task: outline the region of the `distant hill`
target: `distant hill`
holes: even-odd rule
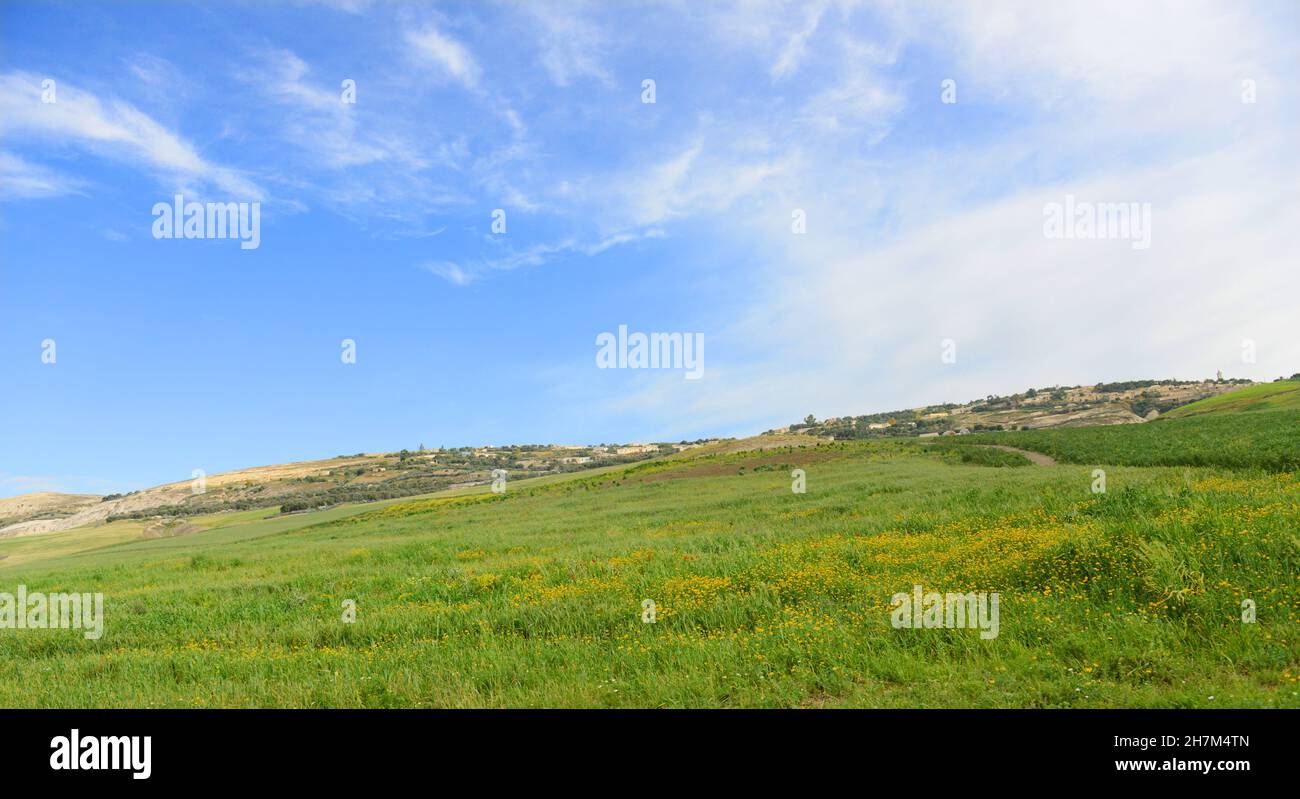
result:
[[[1257,385],[1248,380],[1139,380],[1081,386],[1055,386],[1033,389],[1006,396],[993,395],[963,404],[948,403],[917,408],[854,416],[834,417],[819,421],[810,416],[802,422],[774,432],[788,432],[841,440],[968,432],[972,433],[1141,423],[1191,404],[1274,384]]]
[[[194,480],[185,480],[123,494],[106,496],[39,493],[0,500],[0,538],[47,533],[119,520],[181,517],[264,508],[288,512],[311,510],[347,503],[378,501],[491,483],[493,470],[504,470],[511,480],[635,462],[709,443],[697,442],[579,446],[526,445],[404,450],[394,453],[343,455],[330,459],[266,466],[204,476],[200,493]]]
[[[101,502],[100,495],[86,494],[71,494],[52,492],[36,492],[0,500],[0,529],[19,523],[34,519],[53,519],[67,517]]]
[[[628,464],[689,449],[696,455],[815,444],[818,439],[859,439],[1135,424],[1166,415],[1174,418],[1212,413],[1258,410],[1300,410],[1300,379],[1258,385],[1245,380],[1221,381],[1144,380],[1080,386],[1055,386],[969,402],[822,420],[809,419],[754,439],[701,440],[694,442],[582,446],[533,445],[402,451],[395,453],[343,455],[331,459],[266,466],[205,476],[203,491],[196,494],[194,480],[185,480],[121,495],[97,496],[43,492],[0,500],[0,538],[47,533],[121,520],[181,520],[203,515],[265,508],[284,513],[314,510],[350,503],[386,500],[489,484],[493,470],[504,469],[511,480]]]
[[[1256,385],[1201,400],[1175,409],[1169,413],[1170,417],[1179,418],[1213,413],[1287,410],[1300,410],[1300,374],[1291,379]]]

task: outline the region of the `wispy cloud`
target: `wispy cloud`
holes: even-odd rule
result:
[[[404,161],[408,166],[420,167],[428,164],[408,142],[395,135],[359,134],[356,105],[344,102],[341,80],[327,88],[323,81],[309,79],[310,66],[292,51],[277,49],[264,52],[258,69],[242,71],[241,77],[275,103],[292,111],[284,117],[287,124],[279,126],[279,134],[299,147],[309,148],[320,165],[333,170],[388,159]]]
[[[666,432],[712,423],[746,431],[817,415],[908,407],[940,400],[962,401],[991,392],[1095,378],[1227,373],[1265,379],[1291,371],[1300,354],[1292,311],[1259,295],[1260,286],[1300,293],[1300,274],[1284,265],[1300,256],[1284,221],[1300,216],[1294,185],[1300,165],[1282,130],[1294,131],[1293,91],[1277,78],[1280,64],[1295,63],[1296,45],[1280,39],[1266,18],[1208,5],[1070,4],[979,7],[911,4],[889,16],[874,40],[839,36],[840,59],[821,58],[820,84],[778,122],[762,111],[701,119],[695,139],[623,185],[636,220],[655,220],[671,231],[679,221],[708,215],[715,240],[759,247],[769,263],[746,270],[747,308],[709,334],[714,355],[708,378],[689,388],[649,375],[632,378],[606,409],[612,417],[659,420]],[[945,147],[895,145],[887,159],[870,154],[904,114],[941,114],[939,80],[923,86],[892,68],[900,51],[940,46],[956,61],[937,75],[956,77],[962,93],[957,113],[1005,114],[1010,127],[995,137],[954,137]],[[1125,242],[1063,242],[1043,237],[1042,206],[1069,193],[1102,201],[1152,203],[1152,248],[1136,252]],[[1238,348],[1243,337],[1268,343],[1269,358],[1243,375]],[[1239,87],[1246,76],[1269,88],[1269,103],[1242,104]],[[952,337],[959,343],[959,368],[943,369],[938,356],[941,339]],[[773,75],[792,75],[800,42],[791,39]],[[789,225],[791,207],[807,210],[808,233],[794,236]],[[596,377],[574,373],[568,383],[599,394]],[[748,157],[734,143],[752,141]]]
[[[65,82],[57,83],[56,103],[42,103],[41,77],[26,72],[11,72],[0,76],[0,131],[7,139],[33,141],[45,146],[62,144],[80,147],[102,157],[143,166],[153,171],[172,188],[187,185],[212,187],[237,197],[260,201],[264,196],[264,190],[238,170],[213,163],[203,158],[191,144],[127,102],[114,99],[104,100]]]
[[[13,154],[0,151],[0,198],[9,199],[24,199],[53,197],[68,194],[81,194],[84,182],[77,178],[59,173],[38,165],[32,164]]]
[[[512,271],[517,269],[540,266],[556,258],[571,255],[593,256],[615,247],[641,240],[659,238],[665,235],[661,228],[649,228],[633,232],[623,232],[584,243],[569,239],[554,243],[536,244],[521,250],[510,250],[494,255],[461,263],[446,261],[431,261],[420,265],[426,270],[458,286],[465,286],[483,279],[495,273]]]
[[[584,78],[593,79],[606,86],[614,85],[612,72],[605,62],[609,45],[607,34],[592,17],[583,13],[585,6],[572,4],[559,7],[534,5],[524,6],[531,11],[530,21],[535,24],[538,31],[537,44],[540,62],[556,86],[566,87]]]
[[[423,268],[457,286],[463,286],[473,281],[474,278],[456,263],[445,261],[435,261],[424,264]]]
[[[447,76],[459,82],[469,89],[477,89],[481,70],[470,51],[460,42],[439,30],[431,23],[425,23],[420,29],[409,31],[406,35],[406,42],[419,61],[432,65]]]
[[[803,25],[790,36],[781,50],[778,58],[770,70],[773,79],[779,80],[794,73],[806,54],[809,40],[816,31],[827,6],[827,2],[813,2],[808,4]]]
[[[1297,157],[1284,143],[1296,134],[1294,5],[1263,2],[1248,8],[1199,2],[859,2],[855,1],[671,3],[652,13],[618,4],[469,4],[445,11],[339,0],[340,11],[370,14],[355,57],[282,31],[241,52],[218,120],[167,102],[167,89],[203,67],[127,52],[112,62],[123,80],[109,85],[132,101],[60,83],[58,106],[40,104],[38,76],[22,71],[0,76],[0,191],[16,198],[94,191],[95,171],[61,174],[82,153],[126,163],[170,183],[195,183],[229,192],[254,181],[307,207],[334,211],[374,238],[403,238],[395,261],[461,287],[610,252],[636,262],[638,240],[665,237],[656,247],[690,261],[701,240],[732,279],[717,308],[691,309],[710,338],[709,378],[689,387],[637,375],[620,395],[593,388],[612,408],[684,433],[707,424],[764,425],[802,416],[966,398],[1012,386],[1125,369],[1138,376],[1171,374],[1233,336],[1272,341],[1261,360],[1298,355],[1293,316],[1278,298],[1295,293],[1295,245],[1284,238],[1295,215]],[[1099,200],[1150,202],[1154,209],[1154,244],[1145,254],[1107,245],[1063,247],[1041,236],[1041,205],[1069,193]],[[945,336],[960,340],[961,368],[940,373],[934,351]],[[512,214],[509,237],[475,236],[498,206]],[[289,13],[350,28],[359,20],[306,7]],[[643,77],[659,79],[659,103],[638,102]],[[341,103],[339,82],[358,77],[358,104]],[[956,80],[958,103],[941,106],[939,80]],[[1258,82],[1260,103],[1239,102],[1244,78]],[[246,173],[220,161],[224,151],[258,167]],[[794,209],[806,212],[807,233],[791,233]],[[611,297],[638,297],[611,277]],[[414,239],[453,230],[427,249]]]

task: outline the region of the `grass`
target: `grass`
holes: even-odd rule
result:
[[[1211,413],[1230,413],[1283,410],[1300,411],[1300,380],[1286,380],[1244,388],[1201,400],[1172,410],[1166,415],[1171,418],[1182,418]]]
[[[1003,444],[1045,453],[1062,462],[1078,464],[1150,466],[1209,466],[1239,469],[1257,468],[1275,472],[1300,470],[1300,410],[1258,410],[1247,413],[1208,413],[1191,417],[1162,419],[1145,424],[1071,428],[977,434],[963,437],[963,442]]]
[[[0,561],[0,591],[103,591],[106,604],[105,634],[93,642],[70,630],[0,630],[0,706],[148,706],[349,706],[818,707],[822,706],[1097,707],[1300,707],[1300,474],[1274,469],[1276,449],[1265,445],[1255,462],[1197,466],[1117,465],[1107,469],[1107,493],[1092,494],[1091,464],[991,469],[1011,453],[953,444],[934,450],[913,441],[835,443],[665,460],[512,486],[505,495],[464,493],[230,524],[178,538],[121,542],[77,553],[30,538],[23,561]],[[974,630],[893,629],[889,599],[919,584],[936,591],[998,591],[1001,634],[987,641]],[[1170,430],[1183,454],[1197,437],[1271,442],[1278,412],[1239,414],[1245,427],[1217,426],[1214,416],[1104,429],[1105,438],[1067,438],[1063,450],[1106,443],[1130,460]],[[805,470],[807,493],[792,493],[792,469]],[[1256,603],[1258,622],[1242,624],[1242,601]],[[342,602],[356,601],[356,623],[342,623]],[[656,623],[641,621],[645,599],[655,602]]]
[[[1022,454],[999,449],[990,446],[972,445],[965,443],[963,436],[962,439],[942,441],[927,445],[935,450],[943,452],[946,460],[952,463],[974,464],[997,467],[1019,467],[1031,465],[1031,461]]]

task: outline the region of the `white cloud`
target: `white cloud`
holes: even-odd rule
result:
[[[1200,146],[1250,111],[1257,118],[1268,111],[1246,107],[1239,101],[1242,79],[1255,79],[1267,95],[1280,96],[1296,67],[1295,15],[1273,20],[1268,3],[1249,6],[1191,0],[1174,0],[1037,3],[1018,0],[985,7],[961,3],[908,7],[903,23],[913,36],[924,35],[949,51],[962,96],[975,102],[996,103],[1015,112],[1070,119],[1082,138],[1117,135],[1135,141],[1152,135],[1171,135],[1173,147]]]
[[[119,100],[103,100],[62,81],[57,84],[57,102],[42,103],[41,77],[22,72],[12,72],[0,76],[0,133],[7,137],[27,137],[42,144],[73,144],[107,158],[143,165],[154,170],[174,185],[200,184],[213,187],[239,198],[254,201],[263,199],[263,190],[237,170],[211,163],[200,156],[193,146],[130,104]]]
[[[611,398],[603,412],[633,425],[653,425],[635,434],[673,438],[709,428],[741,435],[795,422],[808,413],[824,416],[883,411],[1051,385],[1138,378],[1206,378],[1221,368],[1226,376],[1266,380],[1300,370],[1300,331],[1292,299],[1300,294],[1300,251],[1290,234],[1291,221],[1300,217],[1300,198],[1286,197],[1285,181],[1269,175],[1279,150],[1260,148],[1243,153],[1222,153],[1127,175],[1044,187],[931,220],[874,244],[851,230],[815,222],[802,238],[749,225],[749,235],[775,250],[779,267],[747,271],[746,307],[734,321],[700,320],[710,347],[704,379],[686,386],[677,374],[631,375],[623,393],[597,390],[604,376],[577,371],[568,383]],[[1135,252],[1128,241],[1070,241],[1042,236],[1042,206],[1067,194],[1105,201],[1150,201],[1154,217],[1152,247]],[[1243,365],[1239,349],[1244,338],[1257,342],[1260,362]],[[958,364],[941,364],[941,340],[957,341]]]
[[[775,184],[798,166],[798,153],[775,154],[764,140],[728,139],[723,128],[701,125],[701,135],[666,155],[624,169],[614,174],[597,174],[578,182],[569,182],[562,188],[565,199],[581,208],[581,212],[597,220],[602,229],[611,232],[660,226],[671,221],[727,211],[743,201],[775,189]]]
[[[460,266],[452,262],[440,261],[423,264],[423,268],[457,286],[467,285],[473,279]]]
[[[991,8],[946,4],[902,11],[877,46],[850,39],[845,52],[865,48],[868,60],[846,58],[796,115],[780,123],[765,115],[716,121],[710,134],[663,161],[638,183],[637,219],[670,222],[746,202],[742,209],[709,217],[720,238],[760,245],[774,265],[747,270],[743,312],[733,321],[701,321],[711,345],[705,379],[686,386],[677,375],[636,375],[605,410],[671,437],[712,426],[744,433],[817,415],[879,411],[1047,385],[1109,379],[1225,376],[1264,379],[1295,372],[1300,361],[1300,332],[1290,298],[1300,295],[1300,249],[1290,232],[1300,215],[1300,161],[1288,141],[1295,138],[1294,88],[1276,78],[1295,58],[1295,44],[1282,41],[1268,18],[1203,4],[1167,6],[1053,3]],[[888,160],[861,153],[909,107],[939,101],[938,84],[919,86],[885,68],[907,47],[956,53],[961,102],[1013,117],[1016,124],[992,137],[961,137],[947,148],[896,147]],[[1128,241],[1061,241],[1042,236],[1042,208],[1068,194],[1095,202],[1150,202],[1154,217],[1151,249],[1135,252]],[[756,140],[777,130],[757,163],[787,165],[758,171],[747,192],[728,177],[747,162],[732,146],[713,153],[706,142]],[[1242,76],[1257,76],[1270,100],[1251,107],[1238,99]],[[789,208],[808,208],[808,234],[791,234]],[[1259,364],[1241,364],[1240,345],[1245,337],[1259,344]],[[958,340],[958,365],[940,364],[940,341]],[[599,377],[576,373],[570,382],[592,389]]]
[[[389,159],[402,161],[409,167],[420,168],[428,163],[416,153],[412,144],[395,134],[359,134],[356,105],[342,102],[342,80],[337,81],[327,89],[323,81],[309,79],[309,65],[294,53],[287,50],[273,50],[264,53],[260,68],[240,73],[243,80],[259,88],[271,101],[293,111],[280,118],[277,133],[296,147],[311,150],[320,165],[334,170]],[[356,90],[363,93],[366,87],[360,86]]]
[[[541,265],[557,254],[574,250],[575,246],[572,241],[566,241],[556,244],[537,244],[520,251],[506,251],[501,254],[477,259],[460,264],[447,261],[439,261],[423,264],[423,268],[457,286],[463,286],[482,279],[495,272],[511,271],[516,269]]]
[[[795,72],[806,54],[809,40],[816,31],[827,6],[826,2],[815,2],[807,5],[805,21],[802,27],[790,35],[780,52],[779,57],[769,70],[774,80],[780,80]]]
[[[572,238],[555,243],[536,244],[522,250],[509,250],[501,254],[478,259],[461,264],[448,261],[435,261],[422,264],[422,268],[458,286],[465,286],[494,274],[522,268],[539,266],[561,256],[577,254],[590,257],[615,247],[641,240],[663,237],[664,231],[659,228],[648,228],[640,230],[619,232],[588,243],[580,242]]]
[[[38,165],[32,164],[13,154],[0,151],[0,199],[26,199],[51,197],[69,194],[80,194],[83,182],[75,178],[57,173]]]
[[[814,94],[801,108],[801,115],[806,122],[826,132],[846,132],[852,135],[866,135],[871,143],[879,141],[891,130],[893,121],[903,102],[898,92],[887,88],[884,81],[866,71],[866,67],[859,67],[862,71],[847,76],[838,83]]]
[[[539,32],[538,39],[539,59],[552,81],[558,86],[565,87],[582,78],[592,78],[606,86],[612,86],[614,82],[611,72],[605,63],[608,38],[603,30],[591,19],[583,16],[579,7],[570,5],[559,8],[528,5],[532,12],[530,20]]]
[[[477,89],[480,76],[480,68],[469,51],[463,44],[444,34],[431,24],[427,24],[419,31],[409,31],[406,35],[406,41],[420,60],[434,65],[449,76],[463,84],[466,88]]]

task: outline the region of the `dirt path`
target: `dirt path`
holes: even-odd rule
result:
[[[976,446],[983,446],[1023,455],[1034,464],[1039,466],[1056,465],[1057,462],[1049,456],[1041,453],[1025,450],[1003,445],[973,445]]]

